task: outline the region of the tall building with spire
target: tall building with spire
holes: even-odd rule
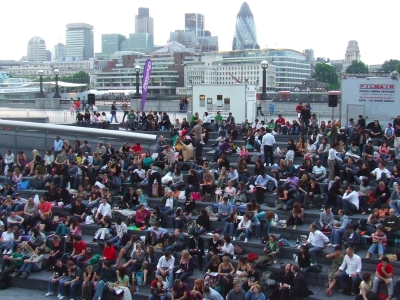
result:
[[[257,33],[253,15],[249,6],[245,1],[241,7],[236,19],[235,31],[232,46],[232,50],[260,49],[257,38]]]
[[[350,66],[354,60],[359,61],[361,60],[361,58],[359,46],[357,41],[353,40],[351,40],[350,42],[349,40],[346,50],[345,57],[343,63],[343,70],[346,70],[348,66]]]
[[[135,17],[135,33],[147,33],[153,36],[154,36],[154,22],[153,18],[149,16],[149,8],[140,7],[138,10],[138,13]]]

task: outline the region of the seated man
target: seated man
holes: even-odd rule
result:
[[[315,224],[311,224],[310,227],[310,233],[308,238],[305,244],[308,249],[309,249],[310,259],[311,263],[309,264],[312,266],[316,264],[315,256],[317,252],[322,252],[329,240],[321,231],[317,230],[317,226]]]
[[[25,219],[17,215],[16,214],[14,211],[10,211],[9,217],[7,219],[7,227],[9,227],[13,228],[15,226],[20,227],[18,228],[22,229],[22,225]]]
[[[252,263],[249,263],[247,267],[247,272],[248,276],[247,277],[247,281],[242,284],[242,286],[243,290],[247,292],[254,284],[260,284],[260,276],[259,272],[256,269],[256,264]]]
[[[344,232],[342,238],[342,246],[343,244],[345,248],[351,247],[353,252],[357,252],[359,248],[361,241],[361,237],[359,233],[354,231],[354,226],[350,224],[348,224],[347,227],[347,231]]]
[[[99,205],[101,198],[102,200],[102,195],[100,191],[99,192],[99,187],[96,185],[92,185],[91,190],[91,191],[89,194],[89,199],[87,200],[83,200],[82,203],[85,206],[89,209],[97,208]]]
[[[220,238],[219,234],[217,233],[216,232],[213,236],[213,238],[209,239],[208,244],[208,252],[206,256],[206,261],[205,268],[202,270],[207,271],[208,271],[211,258],[214,255],[220,255],[218,254],[222,251],[220,250],[223,244],[223,242]]]
[[[389,216],[385,217],[383,224],[384,228],[384,231],[388,237],[399,237],[400,233],[400,218],[395,215],[395,212],[393,208],[390,208],[389,211]]]
[[[326,246],[334,247],[340,245],[340,243],[342,236],[347,230],[347,226],[350,222],[349,216],[345,215],[345,211],[341,208],[338,212],[339,218],[340,216],[340,221],[333,224],[332,232],[330,238],[330,243]]]
[[[391,299],[393,296],[393,290],[394,286],[393,281],[393,266],[389,263],[389,259],[387,257],[383,257],[380,262],[377,266],[373,283],[372,291],[377,294],[378,286],[380,281],[384,281],[387,286],[389,295],[388,299]]]
[[[312,175],[314,175],[315,179],[317,182],[321,182],[327,177],[327,173],[325,168],[322,164],[321,160],[317,160],[316,165],[313,167],[312,171]]]
[[[176,198],[173,196],[173,192],[172,190],[168,190],[165,195],[162,199],[161,202],[161,206],[159,207],[160,211],[161,214],[166,215],[167,215],[173,212],[176,207],[178,206],[178,202]]]
[[[101,203],[98,208],[96,213],[94,219],[95,222],[99,223],[103,222],[105,217],[112,217],[110,204],[107,203],[107,198],[103,198]]]
[[[362,267],[362,262],[360,256],[356,255],[351,247],[346,248],[346,254],[344,258],[343,262],[339,269],[335,274],[338,278],[338,280],[340,287],[339,291],[341,294],[351,280],[351,295],[354,296],[358,287],[358,281],[359,277]]]
[[[357,168],[355,164],[354,163],[354,159],[350,157],[348,158],[348,162],[342,165],[341,168],[342,169],[341,176],[340,176],[342,181],[347,181],[347,184],[354,183],[355,181],[355,177],[354,177],[357,173]]]
[[[191,255],[192,256],[197,255],[198,259],[199,267],[200,272],[203,268],[203,264],[204,246],[204,241],[202,237],[200,237],[200,233],[197,231],[196,231],[191,239],[190,238],[189,245],[189,251]]]
[[[145,241],[145,246],[150,245],[156,246],[159,243],[164,243],[165,240],[169,239],[169,237],[168,230],[164,228],[159,228],[159,224],[157,223],[158,222],[154,223],[152,227],[149,228],[146,234]]]
[[[318,148],[317,153],[319,155],[319,159],[324,167],[325,166],[327,165],[327,159],[329,154],[330,146],[330,145],[327,138],[323,138],[321,143]]]
[[[87,257],[87,247],[86,243],[82,240],[81,236],[79,236],[75,235],[74,237],[73,235],[73,248],[72,253],[68,256],[68,260],[71,261],[76,261],[76,265],[80,267],[82,267],[82,263]]]
[[[359,210],[359,199],[358,192],[356,192],[353,185],[349,185],[347,189],[347,190],[342,197],[342,202],[343,208],[347,214],[351,215],[358,212]]]
[[[219,203],[218,209],[218,213],[215,215],[217,216],[219,220],[226,221],[230,218],[231,213],[233,212],[233,208],[231,204],[228,201],[228,197],[224,197],[223,200],[223,202]]]
[[[165,249],[168,251],[172,253],[173,253],[176,251],[180,251],[184,249],[185,245],[185,240],[184,236],[180,230],[181,229],[175,229],[174,232],[173,236],[171,236],[169,241],[170,243],[170,245]]]
[[[319,222],[314,221],[313,225],[314,224],[315,224],[318,230],[327,231],[333,230],[332,229],[333,225],[335,222],[334,216],[331,210],[330,206],[325,206],[324,209],[324,211],[320,213],[320,215]]]
[[[72,205],[71,212],[71,218],[76,219],[80,222],[84,222],[87,216],[85,212],[86,211],[86,207],[83,205],[81,200],[76,198],[75,205]]]
[[[100,275],[98,279],[98,283],[95,292],[93,299],[101,299],[103,295],[104,290],[110,289],[108,283],[113,283],[117,282],[117,274],[115,269],[111,267],[111,265],[108,261],[104,261],[103,264]]]
[[[168,283],[168,288],[172,288],[174,275],[173,274],[175,259],[171,254],[169,251],[165,251],[164,255],[159,259],[157,266],[156,276],[160,276],[164,277],[168,276],[168,280],[167,285]]]
[[[40,198],[40,202],[38,206],[38,208],[41,224],[45,226],[43,231],[47,232],[51,232],[53,229],[53,223],[51,219],[52,213],[52,207],[51,203],[48,202],[46,197],[45,196],[41,196]]]

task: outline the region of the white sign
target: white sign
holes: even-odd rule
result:
[[[22,93],[35,92],[39,92],[40,90],[40,88],[38,87],[35,87],[31,88],[16,88],[4,89],[0,89],[0,94],[15,93]]]
[[[246,93],[246,101],[249,102],[256,102],[257,98],[257,93],[256,86],[247,86]]]
[[[395,85],[377,84],[359,84],[359,102],[382,103],[395,103]]]

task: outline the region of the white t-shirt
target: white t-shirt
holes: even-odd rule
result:
[[[127,232],[127,226],[126,224],[122,222],[121,225],[118,225],[118,224],[114,227],[116,227],[117,236],[121,238],[123,235],[123,234]]]
[[[173,208],[173,198],[170,198],[166,199],[166,204],[165,205],[166,207],[170,207]]]
[[[14,239],[14,234],[13,232],[9,233],[6,231],[2,233],[2,240],[3,242],[7,242]]]

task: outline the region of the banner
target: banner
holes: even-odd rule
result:
[[[152,64],[151,59],[147,59],[145,63],[143,74],[142,83],[142,106],[141,108],[143,113],[145,110],[145,104],[147,96],[147,91],[149,83],[151,73],[152,69]]]

